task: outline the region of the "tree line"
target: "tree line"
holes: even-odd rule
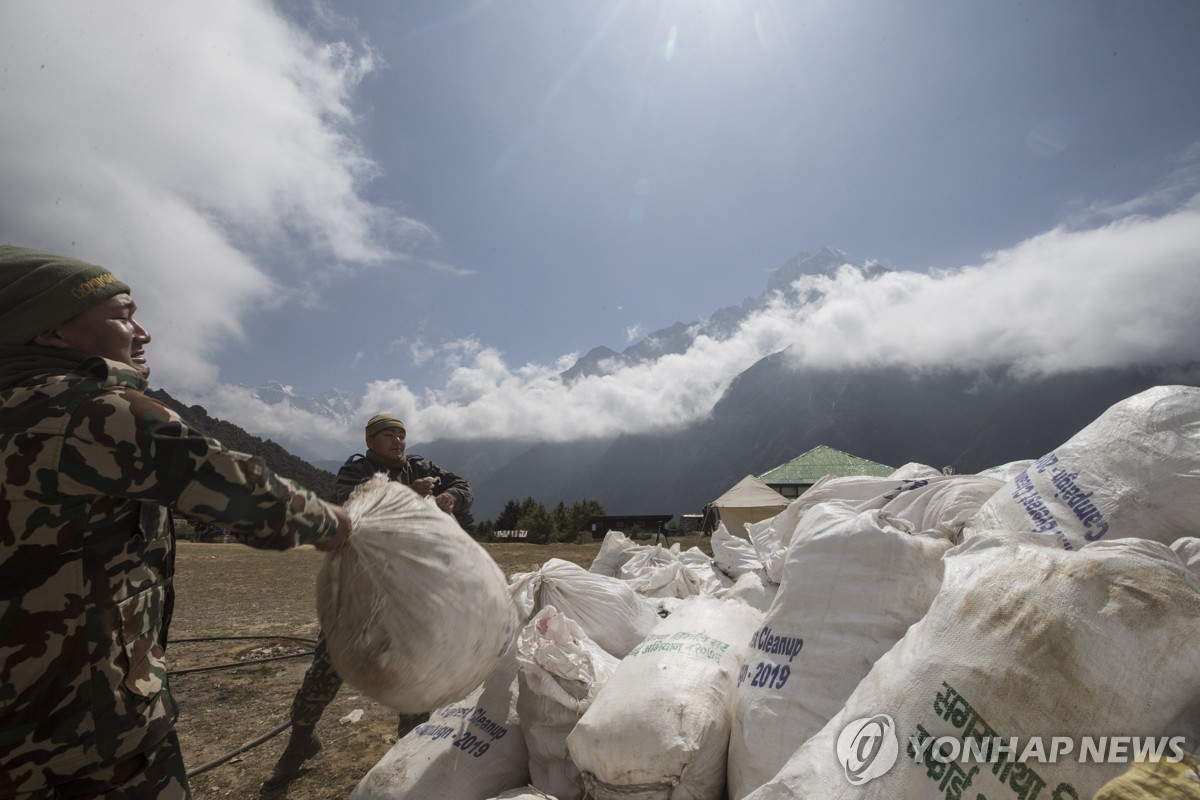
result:
[[[578,541],[582,535],[591,541],[590,518],[606,515],[599,501],[592,499],[579,500],[568,506],[563,500],[551,509],[547,509],[545,505],[531,497],[527,497],[522,500],[509,500],[495,520],[485,520],[470,527],[462,526],[478,540],[490,540],[494,531],[515,530],[528,530],[528,542],[542,544]]]

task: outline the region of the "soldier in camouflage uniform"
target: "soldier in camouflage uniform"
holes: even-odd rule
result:
[[[420,456],[406,454],[406,430],[401,420],[389,414],[380,414],[370,419],[365,428],[366,453],[353,455],[338,471],[334,493],[337,502],[344,503],[356,487],[378,473],[388,474],[389,479],[409,486],[423,496],[432,496],[440,509],[461,519],[471,507],[473,496],[467,481]],[[343,682],[330,661],[324,636],[319,634],[313,660],[294,699],[291,715],[292,727],[288,744],[264,785],[264,789],[271,790],[287,785],[297,774],[303,762],[320,752],[322,745],[314,729],[326,707],[333,701]],[[424,715],[400,715],[397,731],[401,737],[429,717]]]
[[[259,458],[235,452],[190,430],[172,411],[144,394],[149,371],[143,350],[151,337],[133,318],[135,308],[128,287],[103,268],[53,253],[0,245],[0,608],[0,796],[36,800],[67,797],[174,799],[191,797],[173,725],[177,710],[168,688],[164,651],[171,604],[174,542],[170,508],[233,528],[261,548],[284,549],[308,542],[327,550],[344,542],[351,525],[344,510],[270,472]]]

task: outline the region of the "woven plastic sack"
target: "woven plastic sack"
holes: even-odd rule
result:
[[[318,615],[331,660],[340,677],[369,697],[401,713],[421,713],[463,697],[493,672],[506,648],[515,640],[518,624],[505,577],[491,557],[452,518],[405,486],[380,475],[359,486],[345,505],[354,527],[347,545],[327,554],[317,582]]]
[[[562,800],[577,800],[583,796],[583,785],[579,771],[571,760],[566,743],[567,736],[616,668],[618,661],[589,639],[579,626],[551,606],[546,606],[523,629],[518,638],[519,691],[517,705],[521,726],[529,752],[530,783]]]
[[[1004,486],[1004,481],[995,476],[967,475],[936,476],[925,481],[924,485],[913,485],[885,502],[881,510],[893,517],[910,523],[915,531],[944,533],[958,539],[967,523],[991,497]]]
[[[766,579],[764,571],[760,569],[752,572],[748,572],[739,577],[732,588],[720,592],[715,595],[723,599],[738,600],[744,602],[758,610],[765,613],[774,601],[780,587]]]
[[[1132,539],[1096,543],[1076,552],[1064,552],[1051,537],[1004,531],[978,535],[946,554],[943,587],[924,618],[878,661],[832,720],[800,748],[773,779],[746,797],[750,800],[891,800],[898,798],[987,797],[1088,798],[1130,765],[1106,756],[1081,759],[1086,739],[1131,737],[1180,740],[1183,749],[1193,749],[1198,731],[1194,711],[1200,701],[1200,675],[1191,643],[1200,640],[1200,581],[1161,543]],[[1035,738],[1048,751],[1055,736],[1072,743],[1071,752],[1052,761],[1028,749]],[[988,745],[987,757],[964,757],[967,741]],[[1000,756],[993,745],[1016,740],[1012,753]]]
[[[1153,759],[1143,763],[1136,763],[1123,774],[1105,784],[1094,796],[1094,800],[1200,800],[1200,765],[1194,755],[1186,754],[1182,760]]]
[[[466,800],[489,797],[529,783],[528,754],[516,707],[518,691],[515,638],[488,679],[463,698],[434,710],[428,720],[400,739],[364,776],[349,796],[349,800]]]
[[[925,614],[942,584],[942,556],[954,543],[947,532],[915,532],[911,526],[879,509],[861,512],[843,502],[826,502],[812,508],[803,518],[790,545],[781,586],[752,640],[746,666],[733,697],[733,725],[729,751],[729,797],[737,800],[773,777],[805,740],[819,731],[840,709],[873,664]]]
[[[725,788],[725,772],[730,726],[730,696],[745,656],[750,636],[762,620],[762,613],[739,601],[698,595],[685,601],[621,662],[569,736],[566,744],[583,777],[588,799],[597,800],[720,800]]]
[[[578,624],[596,644],[615,657],[622,658],[641,641],[660,620],[654,606],[622,580],[586,570],[576,564],[560,559],[549,559],[538,571],[512,575],[510,590],[522,619],[527,620],[546,606],[552,606]]]
[[[1171,544],[1171,549],[1192,572],[1200,577],[1200,538],[1194,537],[1182,537]]]
[[[1158,386],[1118,402],[1065,443],[1021,471],[983,505],[964,531],[964,538],[997,529],[1029,531],[1054,537],[1063,548],[1077,550],[1092,542],[1124,538],[1142,538],[1169,544],[1179,537],[1194,535],[1200,514],[1200,388],[1187,386]]]
[[[600,549],[589,568],[590,572],[609,577],[616,577],[620,568],[641,547],[622,532],[611,530],[605,533]]]
[[[823,477],[774,518],[747,525],[747,531],[770,580],[776,584],[782,581],[783,567],[788,548],[805,514],[825,502],[836,501],[855,507],[860,511],[880,509],[893,502],[905,503],[908,493],[926,491],[931,483],[944,480],[946,476],[939,476],[915,479],[868,476]]]
[[[713,553],[713,560],[718,569],[735,581],[747,572],[763,571],[763,565],[752,543],[743,537],[736,537],[729,533],[723,523],[719,523],[711,536],[710,543]]]
[[[532,786],[526,786],[504,792],[488,800],[560,800],[553,796],[545,793]]]

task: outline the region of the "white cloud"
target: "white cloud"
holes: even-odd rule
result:
[[[1181,362],[1200,357],[1200,318],[1193,313],[1200,301],[1200,204],[1194,201],[1162,217],[1129,217],[1085,231],[1057,228],[958,270],[934,274],[895,272],[868,279],[856,270],[843,268],[835,277],[803,277],[804,287],[817,293],[814,302],[796,305],[779,301],[749,318],[732,338],[721,342],[702,336],[688,352],[566,385],[556,377],[563,365],[510,367],[500,352],[486,347],[452,347],[459,362],[442,389],[417,398],[401,383],[373,384],[369,393],[381,407],[405,404],[414,436],[420,439],[498,437],[557,440],[659,430],[684,425],[705,416],[734,377],[764,356],[789,348],[797,365],[832,368],[892,364],[923,368],[1013,363],[1029,374],[1145,363]]]
[[[850,267],[834,275],[801,278],[813,301],[797,305],[779,300],[748,318],[735,335],[723,342],[700,336],[689,351],[565,385],[557,376],[575,360],[572,353],[548,365],[509,365],[501,352],[474,339],[455,340],[435,351],[450,370],[442,388],[417,394],[401,380],[378,381],[367,386],[358,417],[340,434],[346,448],[356,446],[362,420],[384,408],[405,418],[413,441],[491,437],[555,441],[674,429],[705,417],[735,376],[763,357],[789,348],[797,365],[829,368],[897,364],[918,369],[1013,362],[1028,373],[1147,363],[1182,363],[1200,357],[1200,256],[1200,203],[1194,200],[1164,217],[1130,217],[1088,230],[1055,229],[987,257],[979,264],[937,274],[892,271],[869,279]],[[260,424],[299,427],[294,418],[258,415]],[[311,427],[329,442],[339,437],[326,423],[313,421]]]
[[[428,227],[363,200],[358,191],[377,169],[348,131],[354,120],[348,102],[360,79],[379,64],[367,46],[339,41],[320,42],[286,21],[264,0],[218,0],[202,4],[153,4],[122,0],[101,4],[73,2],[4,4],[0,9],[0,95],[4,96],[5,122],[0,132],[0,240],[66,252],[113,267],[143,301],[141,316],[155,336],[155,373],[180,387],[204,387],[216,377],[210,358],[225,341],[242,336],[241,320],[257,309],[291,301],[312,303],[313,289],[348,265],[382,263],[408,242],[429,240]]]

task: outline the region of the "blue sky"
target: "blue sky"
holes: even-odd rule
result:
[[[316,451],[333,458],[358,442],[361,420],[382,409],[407,417],[412,440],[495,436],[560,439],[685,424],[705,414],[734,375],[763,356],[792,345],[802,363],[974,364],[1017,357],[1032,371],[1196,357],[1200,292],[1200,47],[1200,5],[1190,0],[1031,3],[750,0],[594,0],[277,3],[221,0],[200,4],[17,2],[0,7],[0,240],[64,251],[108,265],[130,283],[155,340],[150,351],[156,384],[254,431],[282,437],[304,430]],[[552,377],[595,345],[621,350],[650,330],[699,319],[765,290],[767,274],[798,253],[828,245],[897,271],[872,283],[848,273],[820,285],[820,302],[759,314],[730,342],[701,341],[691,353],[568,387]],[[361,403],[345,426],[257,403],[237,386],[272,380],[310,396],[338,387]]]

